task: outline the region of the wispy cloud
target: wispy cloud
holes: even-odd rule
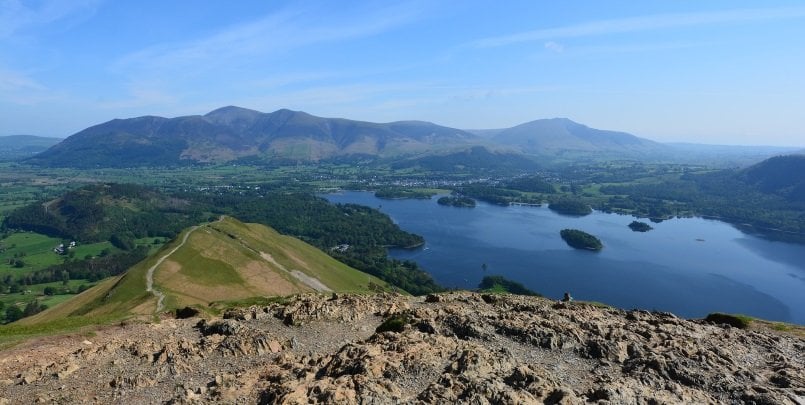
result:
[[[508,35],[484,38],[470,43],[472,47],[483,48],[504,46],[522,42],[547,41],[566,38],[597,36],[633,32],[666,29],[688,26],[735,23],[787,19],[796,19],[805,17],[805,7],[789,7],[785,8],[765,8],[729,10],[712,12],[663,14],[596,21],[573,25],[522,32]]]
[[[24,72],[16,71],[0,68],[0,101],[23,105],[29,105],[58,98],[60,96],[53,92],[46,86],[37,81]]]
[[[554,41],[549,41],[544,44],[545,49],[546,49],[552,52],[558,53],[562,53],[564,50],[564,46],[561,44]]]
[[[404,4],[369,10],[358,13],[346,13],[339,15],[325,17],[304,6],[282,10],[250,22],[229,27],[210,36],[187,42],[162,44],[134,52],[121,58],[114,66],[120,69],[129,70],[173,71],[178,70],[192,71],[227,65],[236,65],[248,58],[266,55],[313,44],[339,41],[374,35],[399,26],[411,21],[419,14],[418,8]]]
[[[164,90],[164,84],[154,83],[133,82],[126,85],[126,97],[118,99],[101,101],[96,104],[99,108],[108,109],[128,109],[157,106],[164,106],[177,103],[179,98],[175,95]]]
[[[717,42],[707,41],[686,42],[684,41],[667,41],[665,42],[637,43],[629,43],[583,46],[565,47],[559,44],[557,49],[550,45],[552,42],[545,43],[545,48],[555,54],[561,54],[567,57],[581,57],[600,54],[616,54],[639,53],[696,48],[710,46],[717,44]],[[554,57],[553,55],[548,57]]]
[[[83,14],[92,13],[100,0],[55,0],[35,3],[16,0],[3,0],[0,4],[0,39],[7,38],[26,29],[35,29],[47,24],[62,20],[80,13]]]
[[[264,95],[236,100],[236,104],[267,111],[276,108],[285,107],[295,109],[321,108],[349,116],[354,116],[355,106],[359,106],[362,112],[384,112],[383,116],[396,117],[395,119],[410,119],[411,115],[405,110],[413,109],[417,110],[431,106],[441,106],[458,102],[471,102],[514,97],[521,95],[552,92],[560,89],[555,86],[528,86],[506,87],[487,85],[441,85],[433,82],[409,81],[410,82],[380,83],[358,82],[335,85],[313,86],[299,90],[273,92]]]
[[[12,91],[33,91],[46,90],[45,86],[37,82],[23,73],[7,70],[0,69],[0,88],[3,92]]]

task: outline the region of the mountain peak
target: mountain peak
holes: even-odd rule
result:
[[[225,106],[214,110],[206,114],[205,117],[218,116],[222,115],[243,114],[262,114],[261,112],[254,110],[236,106],[229,105],[231,106]]]
[[[259,117],[264,114],[258,111],[235,106],[225,106],[212,111],[203,116],[207,119],[207,120],[217,124],[230,125],[237,123],[252,122],[259,118]]]
[[[572,151],[592,154],[611,153],[623,156],[624,154],[641,155],[651,152],[662,152],[663,146],[624,132],[601,130],[589,127],[566,118],[554,118],[534,120],[517,126],[499,131],[492,139],[504,145],[518,146],[527,152],[542,154],[554,154],[564,151]]]

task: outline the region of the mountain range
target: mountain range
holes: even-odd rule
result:
[[[30,164],[59,167],[103,167],[170,166],[201,163],[246,162],[315,162],[324,160],[360,157],[381,158],[404,158],[469,151],[474,147],[483,146],[491,152],[521,153],[544,156],[573,155],[602,155],[633,156],[666,151],[667,146],[626,133],[593,129],[566,119],[537,120],[510,128],[497,130],[471,131],[447,127],[424,121],[400,121],[388,123],[376,123],[338,118],[322,118],[304,112],[282,109],[268,114],[229,105],[206,114],[171,118],[152,116],[113,120],[82,130],[42,153],[26,160]]]

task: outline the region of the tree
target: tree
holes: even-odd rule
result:
[[[67,285],[70,279],[69,272],[65,270],[64,269],[61,273],[61,277],[62,285]]]
[[[43,293],[48,296],[52,296],[55,295],[56,291],[56,289],[55,288],[51,286],[48,286],[44,288]]]
[[[23,317],[26,317],[34,315],[48,308],[46,305],[40,303],[38,300],[34,299],[28,303],[23,311]]]
[[[10,306],[6,308],[5,314],[6,322],[8,323],[16,321],[23,317],[23,312],[18,306],[14,305],[10,305]]]

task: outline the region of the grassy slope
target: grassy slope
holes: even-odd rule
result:
[[[204,225],[192,232],[184,246],[168,257],[155,271],[155,287],[166,294],[165,311],[191,304],[205,306],[215,301],[241,300],[252,297],[286,295],[314,290],[290,275],[290,271],[297,270],[317,279],[333,290],[345,292],[369,292],[369,282],[385,287],[386,283],[374,277],[358,271],[338,262],[319,250],[295,238],[281,235],[274,230],[258,224],[245,224],[231,218],[225,218],[221,221]],[[68,301],[29,318],[20,321],[14,325],[40,327],[45,324],[66,325],[91,323],[90,319],[109,320],[152,314],[156,307],[156,298],[146,291],[146,273],[151,266],[181,243],[185,232],[163,248],[159,252],[133,267],[126,274],[109,279]]]

